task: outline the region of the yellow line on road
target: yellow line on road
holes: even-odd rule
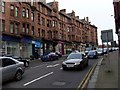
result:
[[[92,66],[94,67],[91,67],[86,75],[83,79],[82,81],[79,85],[77,89],[78,90],[83,90],[88,82],[95,68],[99,61]]]

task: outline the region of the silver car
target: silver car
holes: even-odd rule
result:
[[[88,66],[88,58],[85,54],[77,52],[78,53],[73,52],[75,53],[71,53],[67,58],[67,60],[63,61],[62,66],[63,70],[74,68],[72,69],[82,69],[86,66]]]
[[[0,57],[0,71],[2,71],[2,82],[5,82],[11,79],[14,79],[18,81],[22,79],[22,76],[25,70],[24,63],[10,57]]]

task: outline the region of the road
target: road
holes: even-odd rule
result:
[[[47,62],[36,61],[35,59],[35,61],[31,61],[30,63],[30,67],[27,67],[25,72],[21,81],[11,81],[4,84],[3,85],[2,89],[7,88],[77,88],[80,84],[83,79],[91,67],[100,59],[102,58],[96,59],[90,59],[89,62],[89,66],[87,67],[83,70],[78,71],[72,70],[64,71],[61,66],[62,63],[65,58],[60,58],[59,60]]]

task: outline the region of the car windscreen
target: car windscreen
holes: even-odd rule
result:
[[[97,49],[98,52],[102,52],[102,49]]]
[[[91,48],[86,48],[85,51],[89,51],[93,49]]]
[[[82,59],[82,54],[71,54],[66,58],[69,59]]]
[[[95,52],[89,52],[88,55],[95,55]]]

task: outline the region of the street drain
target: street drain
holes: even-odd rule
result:
[[[62,86],[66,84],[67,83],[63,82],[57,82],[59,81],[55,82],[51,85]]]

